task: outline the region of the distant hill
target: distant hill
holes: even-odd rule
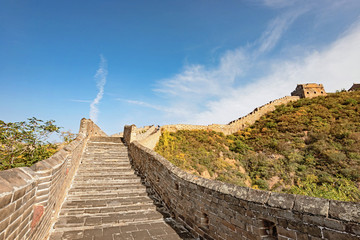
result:
[[[352,92],[338,92],[310,99],[303,99],[283,105],[278,106],[276,110],[264,116],[250,127],[231,135],[225,136],[224,134],[211,131],[191,131],[183,130],[172,133],[164,131],[155,150],[176,165],[192,173],[208,178],[249,187],[280,192],[285,192],[346,201],[360,201],[360,91]]]

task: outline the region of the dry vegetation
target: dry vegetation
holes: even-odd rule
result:
[[[266,115],[250,127],[233,135],[225,136],[221,133],[202,131],[179,131],[174,133],[164,132],[155,150],[174,164],[188,171],[201,176],[243,186],[280,192],[285,192],[346,201],[360,201],[360,91],[354,92],[339,92],[323,97],[318,97],[311,99],[303,99],[280,106],[273,112]]]

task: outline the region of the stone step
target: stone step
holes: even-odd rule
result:
[[[75,179],[78,177],[95,177],[93,178],[102,177],[119,177],[123,176],[127,178],[131,175],[137,178],[139,178],[134,174],[134,170],[130,168],[131,169],[123,169],[113,170],[108,172],[102,171],[81,172],[76,174]]]
[[[99,179],[95,180],[84,180],[77,182],[72,185],[76,188],[88,187],[86,188],[99,187],[106,188],[110,185],[114,185],[114,187],[124,188],[123,187],[124,185],[128,185],[139,184],[140,182],[140,180],[136,179]]]
[[[119,176],[126,175],[124,176],[130,175],[134,175],[134,171],[132,168],[128,167],[129,168],[122,168],[114,169],[110,168],[106,170],[107,177],[108,176]],[[76,176],[90,176],[88,177],[95,176],[103,176],[104,174],[104,170],[100,171],[99,170],[95,170],[83,169],[83,170],[78,172]]]
[[[60,239],[65,240],[90,239],[112,240],[117,239],[166,239],[170,240],[191,239],[195,239],[191,237],[185,238],[179,237],[174,230],[169,227],[163,220],[149,220],[145,225],[141,222],[112,224],[114,225],[105,224],[101,229],[96,226],[90,226],[76,227],[68,230],[65,228],[55,229],[54,233],[50,236],[50,240],[56,240]]]
[[[105,149],[111,149],[115,151],[122,151],[126,152],[127,150],[127,148],[121,145],[111,144],[95,144],[89,143],[89,145],[87,147],[86,151],[95,150],[96,152]]]
[[[112,154],[121,152],[124,153],[128,152],[128,150],[119,146],[88,146],[85,151],[85,153],[94,153],[103,152],[107,154]],[[109,150],[114,151],[112,152],[105,152]]]
[[[78,172],[76,176],[87,176],[85,175],[92,176],[104,176],[105,174],[108,176],[116,176],[127,175],[131,174],[135,175],[134,173],[135,171],[130,166],[126,167],[123,166],[119,167],[95,168],[93,167],[85,168]]]
[[[122,140],[122,138],[118,137],[111,137],[93,136],[95,137],[91,137],[89,141],[92,142],[96,141],[101,142],[110,142],[123,143]]]
[[[116,161],[129,159],[129,156],[127,154],[122,156],[120,154],[112,156],[104,156],[100,154],[98,155],[100,156],[92,155],[85,156],[81,159],[86,160],[90,160],[105,161]]]
[[[112,185],[103,186],[99,186],[93,185],[90,189],[89,186],[74,186],[69,190],[69,194],[75,193],[78,192],[90,192],[88,193],[96,192],[100,193],[105,192],[112,192],[116,191],[120,193],[127,192],[136,192],[140,190],[146,190],[146,187],[142,185],[138,184],[110,184]]]
[[[78,196],[86,194],[100,194],[98,193],[105,194],[123,193],[141,193],[145,192],[146,194],[146,189],[136,189],[132,190],[112,190],[94,191],[89,191],[91,190],[85,191],[74,191],[68,194],[69,197],[74,196]]]
[[[129,162],[125,163],[119,163],[115,164],[116,165],[119,165],[115,167],[113,166],[108,166],[109,163],[107,163],[99,164],[100,166],[93,166],[89,163],[85,163],[83,162],[81,167],[78,171],[78,172],[93,171],[102,172],[106,172],[111,170],[114,171],[118,171],[129,170],[133,168]],[[111,163],[109,164],[113,165],[115,165],[113,164]],[[99,163],[95,163],[97,164]]]
[[[141,203],[143,204],[133,205],[113,206],[107,207],[109,206],[92,208],[70,209],[64,209],[60,212],[60,216],[65,217],[70,216],[74,216],[78,217],[91,215],[98,216],[114,213],[118,213],[120,214],[122,213],[131,211],[132,212],[156,211],[156,206],[152,203]]]
[[[94,216],[72,217],[59,217],[58,221],[54,227],[55,229],[62,228],[71,228],[87,226],[97,226],[109,224],[109,225],[114,224],[124,223],[131,222],[133,223],[138,222],[143,222],[149,220],[162,220],[162,215],[155,211],[145,211],[141,212],[137,212],[121,213],[122,214],[115,213],[111,214],[107,214],[107,216]]]
[[[82,161],[83,163],[94,164],[105,164],[103,163],[110,164],[123,164],[128,163],[129,165],[129,159],[130,158],[126,157],[119,158],[121,157],[114,159],[113,158],[109,159],[93,158],[83,158]]]
[[[87,151],[94,150],[95,152],[100,151],[104,149],[111,149],[115,151],[122,151],[127,152],[127,148],[121,145],[111,144],[95,144],[89,143],[85,151]]]
[[[81,166],[82,164],[81,169],[85,168],[86,169],[87,167],[92,168],[102,167],[105,168],[119,167],[130,166],[129,163],[129,161],[125,162],[126,161],[117,161],[119,162],[109,163],[99,163],[83,162],[82,161]]]
[[[67,198],[67,200],[83,200],[102,199],[123,198],[132,197],[146,197],[147,195],[147,194],[144,190],[143,192],[139,192],[121,193],[112,193],[94,194],[86,194],[69,195]]]
[[[143,204],[150,204],[154,202],[149,198],[143,196],[135,197],[136,196],[129,198],[115,198],[105,199],[93,200],[95,199],[87,200],[68,200],[63,204],[62,209],[71,209],[88,208],[105,207],[126,206],[136,205]]]
[[[101,153],[93,153],[89,154],[85,154],[84,156],[85,160],[87,158],[93,158],[95,157],[100,159],[101,157],[102,159],[111,158],[128,157],[128,153],[117,153],[105,155]]]
[[[124,153],[128,152],[127,151],[126,149],[122,149],[117,147],[92,147],[88,147],[85,151],[85,153],[89,154],[89,153],[93,154],[99,152],[103,152],[107,154]],[[112,152],[107,152],[107,151],[111,151]]]
[[[84,163],[91,163],[98,164],[109,163],[107,164],[116,163],[123,163],[121,164],[129,163],[129,158],[127,155],[126,157],[108,158],[98,158],[92,157],[94,158],[83,158],[82,161]]]
[[[142,186],[143,187],[138,188],[132,187],[134,188],[113,189],[114,190],[109,189],[98,191],[97,189],[93,190],[94,189],[88,189],[88,191],[82,191],[74,190],[71,192],[69,192],[68,196],[76,195],[77,196],[97,195],[118,194],[116,195],[127,194],[141,194],[146,193],[146,188]]]
[[[134,178],[139,179],[135,174],[133,170],[126,170],[128,171],[110,172],[109,171],[108,175],[102,175],[95,171],[85,172],[79,174],[75,176],[75,181],[93,180],[106,179],[104,178],[111,179],[129,179]]]
[[[148,196],[146,187],[141,184],[141,180],[135,173],[130,163],[127,147],[122,142],[120,138],[96,137],[90,139],[82,156],[81,163],[73,181],[72,185],[62,206],[58,219],[53,228],[49,240],[96,239],[172,239],[180,239],[178,235],[165,223],[162,215],[156,211],[156,206]],[[164,235],[158,237],[159,232]],[[152,232],[153,228],[157,231]]]
[[[102,148],[98,147],[90,148],[92,147],[88,148],[87,148],[84,153],[91,154],[96,154],[100,152],[106,154],[113,154],[122,153],[126,153],[129,152],[125,149],[122,149],[114,147],[111,148],[103,147]],[[112,152],[109,152],[110,151]]]
[[[141,181],[140,179],[134,176],[128,177],[130,178],[118,177],[108,177],[105,176],[101,177],[76,177],[75,180],[76,180],[73,184],[73,186],[87,185],[87,187],[91,188],[91,185],[101,184],[103,186],[107,186],[111,184],[112,185],[123,184],[140,183]]]

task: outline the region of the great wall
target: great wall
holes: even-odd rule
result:
[[[30,167],[17,168],[0,172],[0,240],[23,239],[168,239],[260,239],[299,240],[332,239],[337,240],[360,239],[360,203],[339,201],[296,195],[257,190],[224,183],[195,176],[180,169],[152,150],[163,130],[174,131],[181,129],[199,129],[219,131],[228,134],[235,132],[253,123],[263,115],[274,110],[277,105],[297,100],[300,96],[292,96],[276,100],[256,109],[248,115],[226,125],[199,126],[195,125],[169,125],[160,127],[152,126],[137,129],[135,125],[125,126],[123,134],[109,137],[95,124],[90,120],[82,118],[78,135],[75,140],[48,159],[41,161]],[[155,210],[161,210],[162,214]]]

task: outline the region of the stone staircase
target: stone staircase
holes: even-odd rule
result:
[[[161,214],[156,211],[156,207],[153,202],[148,196],[146,191],[146,187],[141,184],[141,179],[134,172],[131,166],[128,156],[127,147],[121,142],[120,138],[108,137],[93,137],[88,143],[82,158],[82,162],[75,177],[50,236],[49,240],[66,239],[112,240],[119,239],[167,239],[171,240],[182,239],[170,226],[166,224]]]

